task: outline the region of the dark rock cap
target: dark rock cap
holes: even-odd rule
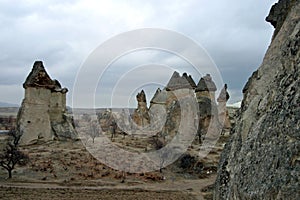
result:
[[[225,84],[220,93],[219,97],[217,99],[218,102],[225,102],[223,101],[227,102],[230,97],[229,93],[227,91],[227,84]]]
[[[193,79],[191,75],[188,76],[187,73],[183,73],[183,77],[187,79],[190,85],[194,90],[197,86]]]
[[[51,79],[43,65],[43,62],[41,61],[36,61],[34,64],[32,69],[28,76],[23,84],[23,88],[25,89],[29,87],[40,88],[46,88],[51,90],[52,91],[57,92],[61,92],[65,93],[68,91],[67,88],[62,88],[61,85],[58,80],[53,80]]]
[[[167,91],[172,91],[180,89],[185,89],[183,88],[189,89],[193,89],[193,87],[191,83],[194,81],[190,80],[189,82],[188,78],[189,79],[186,73],[183,74],[183,76],[180,76],[178,72],[175,71],[172,76],[167,85],[166,88]]]
[[[167,101],[168,96],[168,92],[165,90],[160,90],[160,88],[158,88],[150,103],[161,104],[165,104]]]
[[[217,90],[216,86],[211,77],[210,74],[207,74],[207,75],[201,78],[197,86],[196,91],[197,92],[205,91],[214,92]]]
[[[146,102],[146,96],[144,90],[141,91],[141,92],[136,95],[136,98],[138,102]]]

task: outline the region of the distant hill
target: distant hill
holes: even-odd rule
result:
[[[231,104],[228,104],[227,107],[240,108],[241,106],[241,101]]]
[[[19,107],[19,105],[18,104],[14,104],[5,102],[0,102],[0,107]]]

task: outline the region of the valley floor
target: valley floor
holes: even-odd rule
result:
[[[122,200],[123,199],[129,200],[133,199],[136,200],[143,199],[141,200],[164,199],[182,200],[203,199],[211,199],[211,194],[208,192],[204,192],[205,188],[214,183],[215,175],[209,177],[204,179],[173,181],[169,180],[158,183],[141,183],[139,184],[130,182],[120,183],[113,186],[85,186],[94,184],[92,182],[88,183],[81,182],[80,184],[64,185],[52,183],[31,182],[19,182],[13,179],[0,182],[0,199],[8,199],[6,200],[19,199],[25,200],[38,199],[54,200],[63,199],[86,199],[90,200],[99,199],[103,199],[107,200],[114,199]],[[105,185],[105,182],[101,182],[100,185]],[[111,182],[106,185],[111,185]]]

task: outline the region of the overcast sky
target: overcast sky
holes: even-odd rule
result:
[[[184,1],[180,0],[127,1],[115,0],[106,1],[90,0],[45,0],[41,1],[35,0],[20,1],[0,0],[0,44],[1,48],[0,59],[0,88],[1,96],[0,101],[20,104],[23,97],[23,91],[22,84],[30,71],[35,60],[42,60],[51,77],[60,81],[63,86],[69,88],[67,104],[72,105],[72,96],[73,86],[79,69],[91,53],[100,45],[112,37],[127,31],[143,28],[156,28],[172,30],[180,33],[192,39],[205,49],[219,70],[224,82],[228,84],[232,103],[242,99],[242,89],[252,72],[258,68],[271,40],[273,28],[265,19],[271,7],[277,1],[273,0],[188,0]],[[115,87],[116,82],[122,82],[122,90],[126,98],[114,94],[115,104],[128,100],[133,101],[137,91],[141,89],[144,85],[137,85],[135,89],[130,88],[130,78],[119,80],[120,76],[114,74],[124,74],[138,66],[147,65],[146,69],[140,68],[132,74],[136,75],[143,74],[148,78],[160,76],[155,67],[159,64],[166,67],[161,68],[165,76],[161,76],[161,82],[154,80],[152,87],[145,86],[146,93],[150,99],[154,89],[160,86],[171,76],[174,69],[180,72],[188,71],[194,77],[196,84],[199,80],[200,76],[188,70],[188,66],[183,63],[182,59],[164,52],[150,51],[134,52],[117,60],[113,71],[108,70],[105,78],[111,82],[107,81],[106,85],[101,86],[106,89],[98,90],[97,96],[107,96],[107,92]],[[109,103],[105,101],[98,100],[97,107],[107,107]],[[152,70],[148,63],[157,63]],[[81,106],[85,106],[83,101]]]

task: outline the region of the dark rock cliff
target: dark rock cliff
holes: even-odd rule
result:
[[[300,105],[300,53],[299,49],[300,39],[300,0],[281,0],[273,6],[267,19],[275,28],[272,42],[266,54],[262,64],[249,80],[244,89],[244,98],[242,104],[241,113],[236,125],[232,131],[232,135],[230,140],[225,147],[220,160],[217,179],[215,184],[214,199],[300,199]]]

